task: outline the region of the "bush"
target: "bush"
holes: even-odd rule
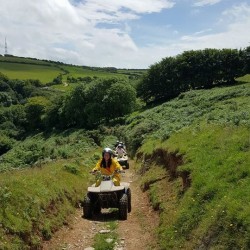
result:
[[[8,137],[4,135],[0,135],[0,155],[4,154],[5,153],[11,149],[13,147],[14,141],[15,140],[11,139]]]

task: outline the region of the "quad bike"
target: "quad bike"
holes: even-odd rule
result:
[[[94,173],[96,175],[96,179],[100,181],[100,185],[96,187],[94,183],[91,187],[88,187],[88,191],[82,203],[83,208],[83,212],[84,218],[91,218],[96,212],[96,214],[100,213],[102,208],[119,208],[119,217],[122,221],[127,219],[127,213],[131,213],[131,191],[129,187],[129,183],[123,182],[120,183],[120,186],[115,186],[112,180],[114,174],[118,172],[120,173],[125,171],[117,171],[111,175],[103,175],[99,170]]]
[[[119,163],[122,167],[124,169],[129,169],[129,165],[128,158],[127,154],[120,155],[116,154],[114,156],[115,158]]]

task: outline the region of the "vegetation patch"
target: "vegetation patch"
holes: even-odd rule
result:
[[[51,238],[53,233],[65,223],[67,223],[68,216],[73,212],[75,207],[78,207],[83,197],[89,183],[89,179],[88,172],[92,165],[84,165],[80,162],[72,161],[51,163],[40,168],[27,169],[20,171],[12,171],[1,174],[0,179],[0,203],[1,201],[0,215],[1,227],[0,225],[1,238],[0,249],[30,249],[39,248],[43,240],[47,240]],[[82,155],[87,158],[87,154]]]
[[[0,201],[0,249],[38,249],[41,245],[42,240],[48,240],[63,223],[67,223],[67,218],[84,194],[88,183],[88,172],[100,156],[100,147],[112,147],[117,138],[126,142],[130,157],[134,156],[143,163],[137,170],[142,174],[141,187],[147,191],[154,208],[160,211],[161,221],[158,230],[160,249],[250,249],[249,179],[250,119],[250,90],[249,75],[235,79],[249,72],[248,60],[245,56],[249,48],[240,53],[236,50],[209,50],[185,52],[176,58],[166,58],[146,71],[134,70],[128,71],[111,68],[78,67],[47,61],[40,61],[29,58],[1,57],[0,69],[6,67],[9,78],[0,73]],[[115,231],[113,236],[96,236],[95,249],[114,249]],[[29,80],[21,80],[25,67],[29,68],[26,75],[35,73],[36,78]],[[19,80],[10,80],[17,72]],[[231,67],[223,66],[228,64],[229,59],[233,59]],[[221,57],[220,66],[215,55]],[[11,65],[19,66],[16,71]],[[152,107],[166,100],[163,104]],[[210,65],[214,70],[208,70]],[[51,79],[44,80],[43,76]]]
[[[193,90],[181,94],[176,98],[170,101],[150,109],[148,109],[143,112],[130,115],[126,121],[127,126],[124,128],[124,133],[129,144],[130,151],[134,156],[139,146],[147,147],[149,148],[169,138],[171,134],[184,128],[203,121],[206,120],[207,123],[213,123],[222,124],[223,126],[240,125],[249,126],[250,122],[250,103],[249,99],[250,95],[250,83],[245,83],[243,84],[221,88],[219,87],[207,90]],[[153,140],[145,146],[143,145],[151,139]]]
[[[88,136],[85,130],[69,130],[62,133],[40,133],[36,135],[29,137],[21,143],[14,148],[3,155],[0,164],[0,171],[5,171],[11,169],[17,169],[26,168],[32,166],[41,166],[42,164],[61,159],[79,158],[87,152],[91,152],[96,146],[92,138]]]
[[[244,126],[231,126],[225,127],[220,125],[210,124],[202,124],[187,128],[175,133],[167,140],[161,143],[161,147],[166,148],[169,152],[178,150],[181,154],[185,156],[184,164],[178,167],[179,171],[190,171],[192,180],[192,184],[184,193],[180,192],[180,182],[178,178],[168,182],[167,187],[172,186],[179,187],[169,195],[168,199],[160,199],[161,195],[165,190],[161,192],[156,183],[150,186],[150,193],[153,203],[157,202],[161,208],[161,224],[159,228],[159,238],[162,249],[176,249],[183,248],[187,249],[206,248],[245,249],[249,249],[250,239],[248,236],[250,231],[250,216],[248,206],[245,205],[250,203],[248,192],[250,183],[250,167],[249,169],[250,156],[249,143],[250,139],[249,135],[250,129]],[[163,180],[159,181],[162,185]]]
[[[41,133],[27,139],[17,147],[4,155],[1,162],[0,189],[0,201],[1,205],[0,212],[0,249],[36,249],[40,247],[43,240],[49,240],[55,231],[59,229],[64,223],[67,223],[68,216],[75,211],[83,198],[91,179],[88,174],[100,156],[98,147],[90,137],[82,130],[72,131],[68,130],[63,133],[45,134]]]
[[[117,223],[116,221],[113,221],[106,223],[105,229],[96,234],[94,238],[94,243],[93,245],[94,249],[99,250],[113,250],[118,244],[118,235],[115,230],[117,229]]]

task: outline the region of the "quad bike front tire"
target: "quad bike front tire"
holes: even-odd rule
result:
[[[124,193],[124,195],[123,193],[119,201],[119,217],[121,220],[125,220],[127,219],[128,207],[128,198],[127,194]]]
[[[130,163],[126,162],[126,169],[129,169],[129,164]]]
[[[88,219],[92,217],[92,203],[90,198],[88,194],[87,194],[84,199],[83,204],[83,214],[84,218]]]
[[[128,203],[128,213],[132,212],[131,211],[131,190],[129,187],[127,191]]]
[[[96,201],[93,207],[94,209],[93,210],[95,214],[99,214],[101,211],[101,205],[99,201]]]

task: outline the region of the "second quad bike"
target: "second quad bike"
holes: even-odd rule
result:
[[[120,155],[116,154],[115,155],[114,154],[115,158],[119,163],[122,167],[124,169],[129,169],[129,165],[128,158],[127,154]]]
[[[88,191],[82,203],[83,209],[83,214],[84,218],[90,218],[96,213],[100,213],[102,208],[118,208],[119,212],[119,217],[122,221],[127,219],[127,214],[131,212],[131,191],[129,187],[129,183],[123,182],[120,183],[120,186],[115,186],[112,180],[114,174],[110,175],[104,175],[99,171],[95,171],[96,178],[100,181],[100,185],[96,187],[94,183],[91,187],[88,187]],[[120,173],[125,171],[115,171]]]

